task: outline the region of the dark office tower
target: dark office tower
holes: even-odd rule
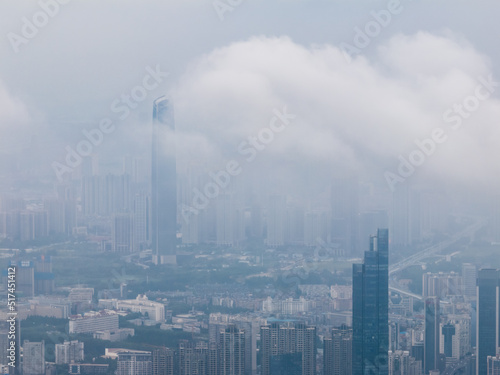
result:
[[[334,178],[331,191],[331,241],[337,244],[345,250],[347,254],[354,252],[356,248],[356,241],[358,229],[358,210],[359,202],[358,181],[356,177],[348,178]]]
[[[439,301],[438,297],[429,297],[425,299],[425,316],[424,349],[424,370],[425,374],[429,374],[430,371],[439,369],[439,353],[440,349],[439,340],[439,328],[440,324],[439,305]]]
[[[452,357],[453,355],[453,336],[456,334],[455,325],[449,323],[443,326],[442,327],[442,333],[444,340],[444,355],[447,357]]]
[[[324,338],[324,369],[323,371],[324,375],[352,375],[352,329],[344,325],[339,328],[333,329],[331,338]]]
[[[153,111],[152,161],[152,248],[155,264],[176,264],[176,235],[177,213],[177,195],[175,143],[175,125],[172,105],[164,96],[154,100]]]
[[[245,332],[234,325],[230,325],[228,328],[221,330],[219,338],[219,347],[220,351],[219,360],[219,375],[245,375]]]
[[[365,252],[364,264],[353,264],[353,346],[352,371],[353,375],[362,375],[367,374],[388,375],[388,367],[389,334],[388,321],[388,229],[378,229],[377,237],[370,237],[370,250]]]
[[[493,269],[482,269],[478,271],[477,288],[477,317],[476,342],[477,348],[476,375],[486,375],[487,371],[487,356],[496,356],[496,350],[499,346],[500,324],[499,298],[500,282],[500,271]]]

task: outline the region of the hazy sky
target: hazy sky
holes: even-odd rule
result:
[[[286,110],[296,117],[264,147],[251,162],[253,169],[279,170],[289,175],[311,172],[311,178],[320,178],[335,170],[353,170],[361,172],[384,184],[386,171],[396,174],[401,156],[407,159],[413,150],[418,150],[416,143],[434,135],[441,140],[409,178],[474,187],[498,186],[500,100],[495,81],[500,79],[498,42],[500,3],[493,1],[402,1],[395,5],[390,1],[320,0],[220,0],[107,1],[73,0],[54,8],[54,1],[2,1],[0,16],[0,148],[3,153],[26,147],[32,134],[43,152],[41,169],[51,173],[51,161],[64,161],[66,145],[74,148],[84,138],[82,130],[96,128],[100,120],[110,117],[115,128],[94,151],[105,157],[121,157],[127,149],[138,155],[148,150],[151,104],[157,96],[168,94],[174,99],[179,141],[179,158],[185,161],[214,161],[213,168],[217,168],[230,158],[250,164],[242,150],[242,142],[266,128],[277,110]],[[112,103],[123,105],[121,97],[142,84],[151,70],[156,71],[157,82],[148,78],[146,97],[120,121],[120,112],[112,111]],[[387,15],[388,9],[395,9],[363,47],[349,60],[340,48],[344,42],[356,47],[356,32],[374,26],[374,12]],[[458,117],[454,103],[473,108]],[[44,17],[41,3],[47,3],[52,14]],[[26,21],[42,24],[34,30],[26,25]]]

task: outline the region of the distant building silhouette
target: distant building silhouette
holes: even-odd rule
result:
[[[332,184],[331,193],[331,241],[350,254],[356,250],[356,244],[358,228],[359,194],[358,177],[351,177],[349,178],[335,178]]]
[[[153,111],[152,159],[152,196],[152,250],[154,258],[156,264],[176,264],[176,237],[177,215],[177,187],[175,145],[175,125],[172,105],[165,96],[154,100]]]

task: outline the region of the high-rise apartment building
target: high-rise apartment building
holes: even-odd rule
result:
[[[312,375],[316,374],[316,327],[308,326],[301,322],[274,322],[261,328],[261,375],[268,375],[273,374],[272,369],[281,371],[286,364],[286,370],[291,373],[301,370],[301,375]],[[300,352],[300,356],[289,356]],[[290,368],[290,360],[294,366]]]
[[[422,279],[422,291],[424,297],[429,296],[436,296],[442,299],[448,296],[453,295],[462,295],[464,290],[463,285],[463,277],[454,272],[444,273],[445,272],[433,273],[428,272],[423,274]]]
[[[77,341],[66,341],[62,344],[55,344],[55,364],[67,364],[82,361],[84,360],[84,343]]]
[[[151,375],[152,369],[152,359],[151,352],[145,351],[141,351],[131,350],[118,353],[117,368],[116,375]]]
[[[245,331],[236,327],[235,325],[230,325],[229,327],[221,331],[219,337],[219,375],[245,375]]]
[[[157,348],[152,351],[152,375],[174,375],[174,352],[171,348],[162,347],[161,348]]]
[[[365,252],[364,264],[353,264],[353,365],[353,375],[362,375],[367,373],[381,375],[388,375],[388,356],[389,344],[388,311],[389,304],[388,293],[388,235],[388,229],[379,229],[376,236],[370,237],[370,250]]]
[[[333,329],[331,337],[324,337],[323,366],[323,375],[352,375],[352,329],[344,325]]]
[[[208,371],[208,345],[204,342],[198,342],[196,343],[188,341],[180,341],[177,353],[177,367],[175,373],[181,375],[189,375],[206,374]],[[218,375],[218,372],[216,372],[210,375]]]

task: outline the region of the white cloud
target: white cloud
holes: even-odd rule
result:
[[[492,97],[465,121],[462,129],[454,131],[442,119],[443,112],[455,103],[474,93],[478,76],[487,77],[490,73],[488,58],[475,51],[470,44],[448,32],[438,35],[420,32],[413,35],[396,35],[379,48],[379,55],[372,61],[359,57],[348,63],[339,48],[327,45],[306,48],[285,37],[278,38],[256,37],[218,49],[196,61],[179,82],[174,91],[178,128],[205,138],[203,150],[218,149],[221,157],[230,158],[236,156],[238,144],[267,125],[274,109],[285,106],[298,117],[286,130],[278,134],[261,154],[266,166],[272,168],[273,163],[300,160],[318,168],[318,175],[326,172],[318,166],[362,168],[367,172],[375,167],[380,178],[385,170],[397,167],[397,156],[406,156],[416,148],[414,140],[427,138],[436,127],[444,128],[449,139],[418,168],[416,175],[439,181],[445,178],[465,183],[464,175],[475,180],[474,184],[496,182],[497,177],[487,171],[495,170],[495,162],[500,156],[497,145],[499,132],[495,120],[500,110],[500,102]],[[206,155],[191,147],[189,157],[203,159]]]

